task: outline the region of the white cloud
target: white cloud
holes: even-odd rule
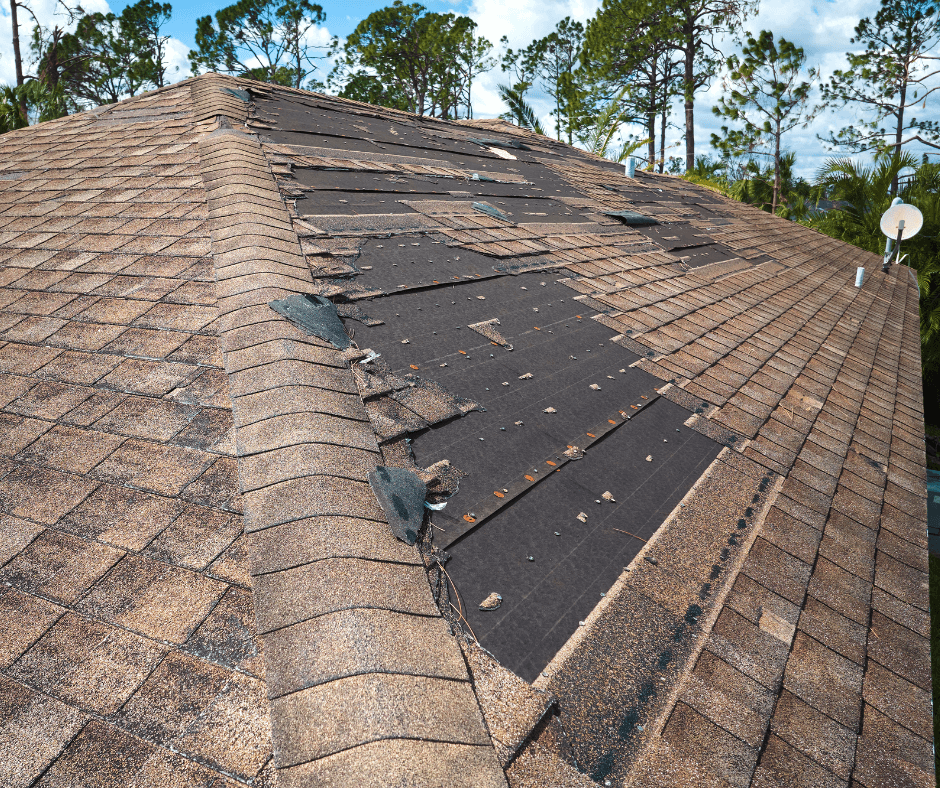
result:
[[[586,22],[601,6],[600,0],[470,0],[470,6],[463,12],[477,23],[479,33],[496,45],[502,36],[507,36],[510,47],[515,48],[529,44],[532,40],[544,37],[552,31],[557,23],[567,16],[577,21]]]
[[[190,47],[178,39],[174,38],[170,38],[166,43],[166,49],[165,62],[167,66],[166,78],[168,82],[176,82],[190,77],[192,74],[188,58]]]

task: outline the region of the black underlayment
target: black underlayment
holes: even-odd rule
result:
[[[689,413],[666,399],[661,399],[590,449],[581,461],[571,462],[446,550],[452,557],[446,568],[461,596],[465,616],[476,637],[502,663],[530,682],[535,679],[616,581],[623,570],[722,449],[718,444],[682,425]],[[477,605],[494,591],[502,596],[501,608],[482,612]],[[605,500],[604,493],[610,493],[614,501]]]
[[[548,142],[508,148],[499,132],[446,129],[451,139],[435,134],[433,125],[335,111],[328,98],[256,99],[264,142],[302,146],[308,156],[418,164],[429,171],[419,176],[297,166],[292,170],[298,213],[313,231],[303,242],[314,275],[352,293],[384,295],[340,306],[339,315],[360,348],[380,354],[370,367],[382,367],[391,385],[379,381],[365,403],[382,442],[410,437],[415,463],[422,469],[449,460],[455,493],[432,516],[434,541],[452,556],[446,567],[460,596],[464,616],[478,638],[504,665],[531,681],[541,672],[722,448],[719,444],[683,426],[690,413],[655,393],[663,382],[632,366],[638,357],[613,340],[615,332],[594,319],[604,307],[561,283],[571,273],[553,270],[539,253],[502,259],[459,248],[451,236],[433,230],[428,215],[475,216],[491,224],[497,211],[515,224],[559,228],[560,236],[584,231],[624,238],[641,253],[649,240],[688,258],[691,267],[736,256],[683,220],[635,228],[555,198],[584,198],[551,165],[556,159]],[[611,171],[611,191],[634,199],[636,212],[662,193],[639,177],[624,183],[622,165],[593,163]],[[675,203],[674,213],[684,218],[707,217],[709,208]],[[503,596],[497,611],[479,611],[479,605],[493,591]],[[460,171],[461,177],[444,177],[436,168]],[[365,366],[356,372],[365,380],[371,375]]]
[[[413,373],[433,380],[449,391],[477,402],[485,408],[413,433],[412,449],[418,466],[427,467],[444,458],[467,475],[443,511],[433,513],[434,537],[453,556],[447,567],[461,597],[465,615],[479,641],[505,665],[529,681],[535,678],[616,580],[622,570],[649,537],[722,448],[719,444],[683,426],[689,412],[661,398],[636,413],[631,406],[654,394],[661,381],[630,365],[639,357],[611,340],[615,333],[591,318],[596,312],[548,271],[476,280],[398,293],[362,303],[370,317],[384,321],[380,326],[355,328],[358,346],[372,348],[398,374]],[[492,508],[493,496],[526,475],[542,480],[477,525],[463,519],[484,502]],[[565,463],[557,473],[545,460],[570,447],[589,444],[590,430],[610,419],[620,425],[587,449],[582,458]],[[426,250],[427,240],[418,240],[420,247],[393,247],[384,266]],[[478,611],[478,604],[493,591],[503,595],[498,611]],[[431,255],[454,252],[442,245],[429,250]],[[398,263],[396,269],[412,270],[411,263]]]

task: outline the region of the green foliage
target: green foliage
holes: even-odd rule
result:
[[[595,154],[613,161],[621,162],[650,141],[648,139],[636,140],[629,138],[617,145],[616,141],[620,138],[620,127],[632,120],[631,108],[625,104],[624,98],[629,88],[625,86],[609,102],[602,107],[589,125],[585,125],[581,132],[580,138],[586,149]]]
[[[338,89],[341,96],[406,110],[418,114],[447,118],[472,117],[472,86],[477,76],[493,67],[496,63],[490,55],[491,43],[475,34],[476,24],[469,17],[434,13],[417,3],[408,4],[395,0],[394,4],[374,12],[359,24],[348,38],[343,52],[330,75],[330,85]]]
[[[570,144],[573,140],[577,125],[583,91],[580,84],[579,60],[583,45],[584,33],[583,25],[566,17],[557,24],[555,30],[544,38],[532,41],[524,50],[516,51],[507,48],[501,60],[502,71],[511,73],[512,83],[506,87],[523,101],[526,92],[537,83],[554,102],[554,108],[551,113],[555,119],[556,134],[559,141],[565,133]],[[511,108],[509,113],[500,116],[518,123],[518,119]],[[501,43],[507,43],[505,36]]]
[[[171,16],[171,4],[161,4],[152,0],[139,0],[135,4],[125,7],[121,14],[86,13],[78,6],[72,19],[78,19],[74,31],[68,32],[57,26],[49,30],[37,24],[33,31],[32,50],[38,69],[38,83],[45,86],[46,97],[38,102],[52,105],[51,117],[116,101],[165,84],[166,68],[164,61],[166,37],[160,31]]]
[[[33,123],[49,120],[67,114],[62,104],[61,88],[55,91],[36,79],[29,79],[19,86],[0,86],[0,133],[24,127]]]
[[[929,595],[930,617],[930,642],[932,686],[932,702],[934,737],[940,734],[940,557],[928,552],[929,560]],[[935,770],[940,774],[940,751],[935,751],[934,757],[935,763]]]
[[[725,93],[713,109],[714,114],[741,125],[738,130],[723,126],[721,136],[712,133],[711,144],[726,157],[758,154],[771,157],[773,162],[773,177],[770,204],[771,212],[776,213],[781,194],[782,136],[798,126],[805,127],[815,116],[820,108],[809,106],[810,83],[816,79],[816,69],[809,69],[810,82],[798,80],[806,59],[803,49],[782,38],[775,43],[773,33],[765,30],[760,32],[756,40],[750,33],[741,57],[732,54],[726,61],[729,74],[725,82]]]
[[[602,103],[621,88],[629,84],[634,86],[630,99],[634,104],[634,112],[645,122],[649,136],[653,137],[655,119],[658,115],[662,126],[668,116],[668,104],[673,96],[682,94],[685,106],[686,171],[694,168],[694,97],[699,90],[710,83],[720,62],[716,40],[723,33],[734,33],[756,4],[755,0],[605,0],[603,6],[587,25],[582,62],[591,75]],[[660,145],[660,161],[665,159],[665,140]]]
[[[595,101],[601,106],[617,92],[626,88],[623,99],[634,119],[645,126],[649,148],[646,159],[650,166],[656,159],[656,119],[667,117],[672,98],[682,92],[676,46],[681,22],[674,4],[658,3],[653,0],[605,0],[601,10],[588,24],[582,61],[591,81]]]
[[[816,183],[825,189],[830,198],[848,203],[844,208],[809,218],[807,224],[829,235],[880,255],[884,252],[886,239],[880,229],[880,218],[892,201],[890,190],[902,170],[915,169],[913,176],[901,181],[899,195],[903,201],[916,207],[923,213],[924,225],[918,235],[902,243],[903,263],[916,270],[920,293],[922,360],[925,390],[930,390],[930,386],[940,386],[940,239],[940,165],[919,161],[909,154],[880,155],[871,166],[859,165],[849,159],[830,159],[819,173]]]
[[[729,197],[755,206],[767,212],[772,212],[776,173],[773,165],[769,163],[762,165],[752,158],[741,161],[733,158],[727,158],[714,160],[707,156],[699,156],[693,169],[683,175],[686,180],[713,188]],[[790,151],[780,155],[778,203],[775,212],[779,217],[800,221],[810,219],[824,193],[823,187],[813,185],[793,174],[797,156]]]
[[[509,108],[509,113],[518,126],[523,127],[544,135],[544,130],[532,107],[523,98],[519,91],[501,83],[498,87],[499,95]]]
[[[198,18],[195,38],[197,49],[188,53],[193,74],[214,71],[299,88],[317,67],[316,61],[325,55],[321,48],[307,43],[306,38],[309,32],[326,19],[322,6],[305,0],[240,0],[216,12],[214,24],[211,16]]]
[[[881,0],[881,6],[873,21],[866,17],[856,27],[852,43],[864,44],[862,53],[846,53],[849,68],[836,71],[828,84],[823,86],[823,97],[834,108],[854,104],[866,117],[823,140],[832,146],[855,151],[899,149],[914,139],[940,149],[940,124],[934,120],[920,120],[907,114],[922,104],[926,108],[926,98],[940,87],[936,65],[940,34],[936,0]],[[913,135],[907,140],[902,139],[906,132]]]

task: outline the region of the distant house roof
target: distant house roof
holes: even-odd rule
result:
[[[0,136],[0,610],[0,782],[5,786],[660,786],[925,786],[933,777],[924,446],[916,283],[906,266],[880,272],[881,258],[673,177],[637,173],[501,121],[441,121],[292,89],[207,74],[131,100]],[[868,268],[863,287],[854,287],[856,266]]]

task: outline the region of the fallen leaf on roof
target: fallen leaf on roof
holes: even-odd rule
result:
[[[653,456],[649,455],[646,457],[646,461],[649,462],[651,462],[653,458],[651,457]]]
[[[544,413],[556,413],[557,411],[553,407],[549,407],[543,410]]]
[[[588,517],[587,513],[581,512],[577,515],[577,518],[580,522],[585,523]]]
[[[495,610],[499,608],[503,598],[498,593],[494,592],[488,595],[479,605],[479,610],[490,611]]]
[[[597,384],[590,384],[589,388],[593,390],[597,390],[597,391],[601,390],[601,387]]]
[[[522,375],[520,375],[518,379],[523,380],[530,379],[534,376],[533,375],[532,373],[526,373]]]
[[[607,491],[606,491],[602,494],[601,498],[610,502],[615,502],[615,499],[611,492]]]

